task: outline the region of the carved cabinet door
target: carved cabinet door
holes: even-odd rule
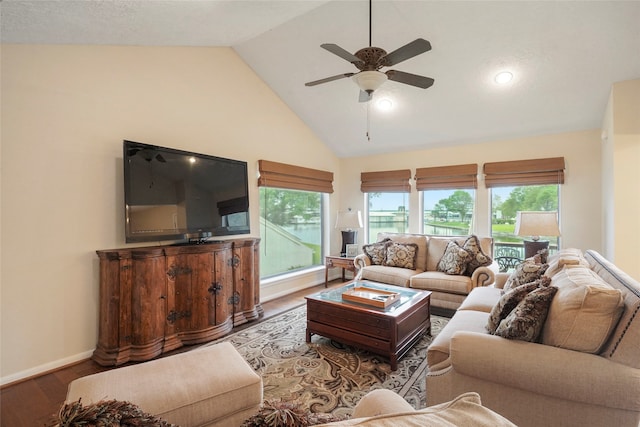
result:
[[[234,246],[233,263],[232,261],[235,287],[236,292],[239,297],[239,301],[235,306],[234,324],[239,325],[258,318],[259,314],[257,308],[259,301],[259,271],[256,271],[257,262],[254,258],[258,255],[257,248],[257,244],[254,238],[243,242],[237,242]]]
[[[131,326],[130,334],[131,344],[131,360],[146,360],[162,353],[165,330],[164,330],[166,307],[166,285],[164,273],[165,260],[161,253],[146,253],[144,254],[134,254],[130,261],[131,265],[130,277],[131,283],[130,291],[131,303],[130,320],[126,323]]]

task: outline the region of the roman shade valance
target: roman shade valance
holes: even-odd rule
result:
[[[430,190],[453,189],[477,189],[477,182],[478,164],[466,164],[464,165],[458,165],[438,167],[418,168],[415,175],[416,187],[418,191]]]
[[[486,187],[533,185],[560,184],[564,184],[564,174],[565,162],[563,157],[552,158],[486,163],[484,164],[485,184]]]
[[[281,188],[287,189],[319,192],[328,193],[333,193],[333,173],[314,169],[263,160],[259,160],[258,165],[259,173],[258,186]]]
[[[366,193],[371,192],[411,192],[411,186],[410,181],[411,176],[411,172],[408,168],[403,170],[371,172],[361,172],[361,191]]]

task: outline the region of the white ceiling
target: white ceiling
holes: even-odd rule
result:
[[[303,121],[340,157],[348,157],[522,137],[549,133],[600,128],[610,89],[613,82],[640,78],[640,1],[479,1],[373,0],[373,44],[390,52],[419,37],[429,40],[434,49],[390,68],[435,78],[435,85],[426,90],[388,81],[374,95],[369,114],[370,142],[367,138],[367,104],[358,102],[358,88],[349,78],[307,88],[305,82],[357,70],[353,65],[319,47],[323,43],[335,43],[352,53],[368,45],[368,4],[367,0],[333,1],[210,0],[136,1],[3,0],[0,4],[2,43],[25,43],[193,46],[232,46],[246,62]],[[497,86],[492,78],[501,70],[511,70],[515,77],[509,85]],[[376,109],[375,100],[384,97],[392,98],[395,108],[386,114]]]

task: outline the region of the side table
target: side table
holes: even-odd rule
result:
[[[345,282],[345,270],[349,270],[355,274],[356,270],[354,263],[354,257],[329,256],[325,256],[325,289],[328,285],[328,272],[330,268],[342,268],[342,281]]]

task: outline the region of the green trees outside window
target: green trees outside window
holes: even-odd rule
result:
[[[260,271],[261,279],[322,264],[322,229],[324,221],[322,213],[323,193],[283,189],[267,187],[260,187],[260,234],[261,238]]]

